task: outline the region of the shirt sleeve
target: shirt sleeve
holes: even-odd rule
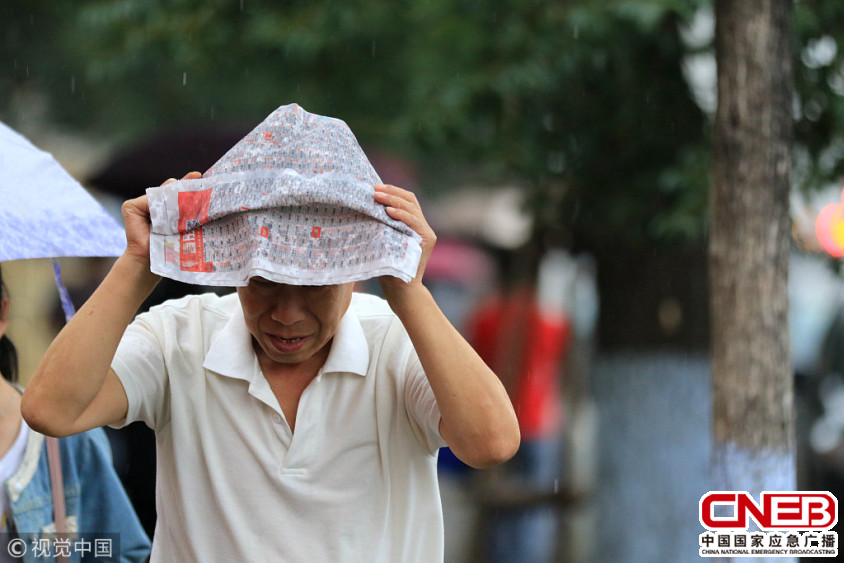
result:
[[[119,428],[139,420],[144,421],[153,430],[159,429],[168,422],[165,405],[168,377],[163,348],[157,335],[161,333],[158,319],[148,313],[138,317],[127,329],[119,345],[111,366],[122,383],[128,399],[127,418],[115,427]]]
[[[417,436],[423,444],[431,453],[435,453],[439,448],[448,446],[440,434],[439,429],[441,414],[432,390],[416,353],[411,346],[407,364],[406,377],[404,389],[405,403],[410,416],[420,431]]]

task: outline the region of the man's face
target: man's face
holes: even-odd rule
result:
[[[275,283],[260,277],[252,277],[246,287],[238,287],[238,292],[246,324],[253,338],[257,353],[278,364],[293,365],[313,361],[317,367],[323,364],[329,352],[329,343],[336,333],[341,319],[350,304],[354,284],[319,286],[298,286]]]

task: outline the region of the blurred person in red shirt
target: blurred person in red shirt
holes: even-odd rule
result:
[[[549,288],[539,291],[538,273],[541,256],[530,252],[520,251],[500,256],[502,291],[481,303],[468,321],[468,339],[481,357],[501,379],[513,403],[520,427],[522,442],[516,456],[498,469],[507,487],[533,492],[553,492],[561,483],[564,421],[562,379],[566,353],[572,337],[572,325],[565,309],[540,298]],[[501,563],[516,561],[545,562],[554,559],[558,524],[555,509],[551,504],[498,507],[488,514],[483,539],[487,561]],[[564,280],[555,280],[552,292],[564,293]]]

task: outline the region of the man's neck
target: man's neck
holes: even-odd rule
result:
[[[330,343],[316,354],[304,362],[287,364],[274,361],[268,357],[259,346],[255,345],[257,357],[263,374],[275,396],[291,430],[294,430],[299,401],[304,391],[317,375],[324,364],[330,351]]]

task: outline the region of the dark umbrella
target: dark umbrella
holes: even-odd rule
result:
[[[204,126],[162,132],[132,144],[116,152],[107,164],[87,179],[87,183],[93,187],[126,200],[143,195],[147,188],[157,186],[170,177],[178,178],[190,171],[204,172],[252,129],[253,125],[236,125]]]
[[[254,128],[254,124],[243,124],[195,127],[188,130],[173,130],[159,133],[125,147],[116,152],[104,166],[86,180],[89,185],[99,190],[116,196],[124,200],[142,196],[146,188],[157,186],[170,177],[180,177],[190,171],[204,172]],[[416,184],[416,169],[410,162],[382,150],[365,149],[368,158],[384,182],[413,190]]]

